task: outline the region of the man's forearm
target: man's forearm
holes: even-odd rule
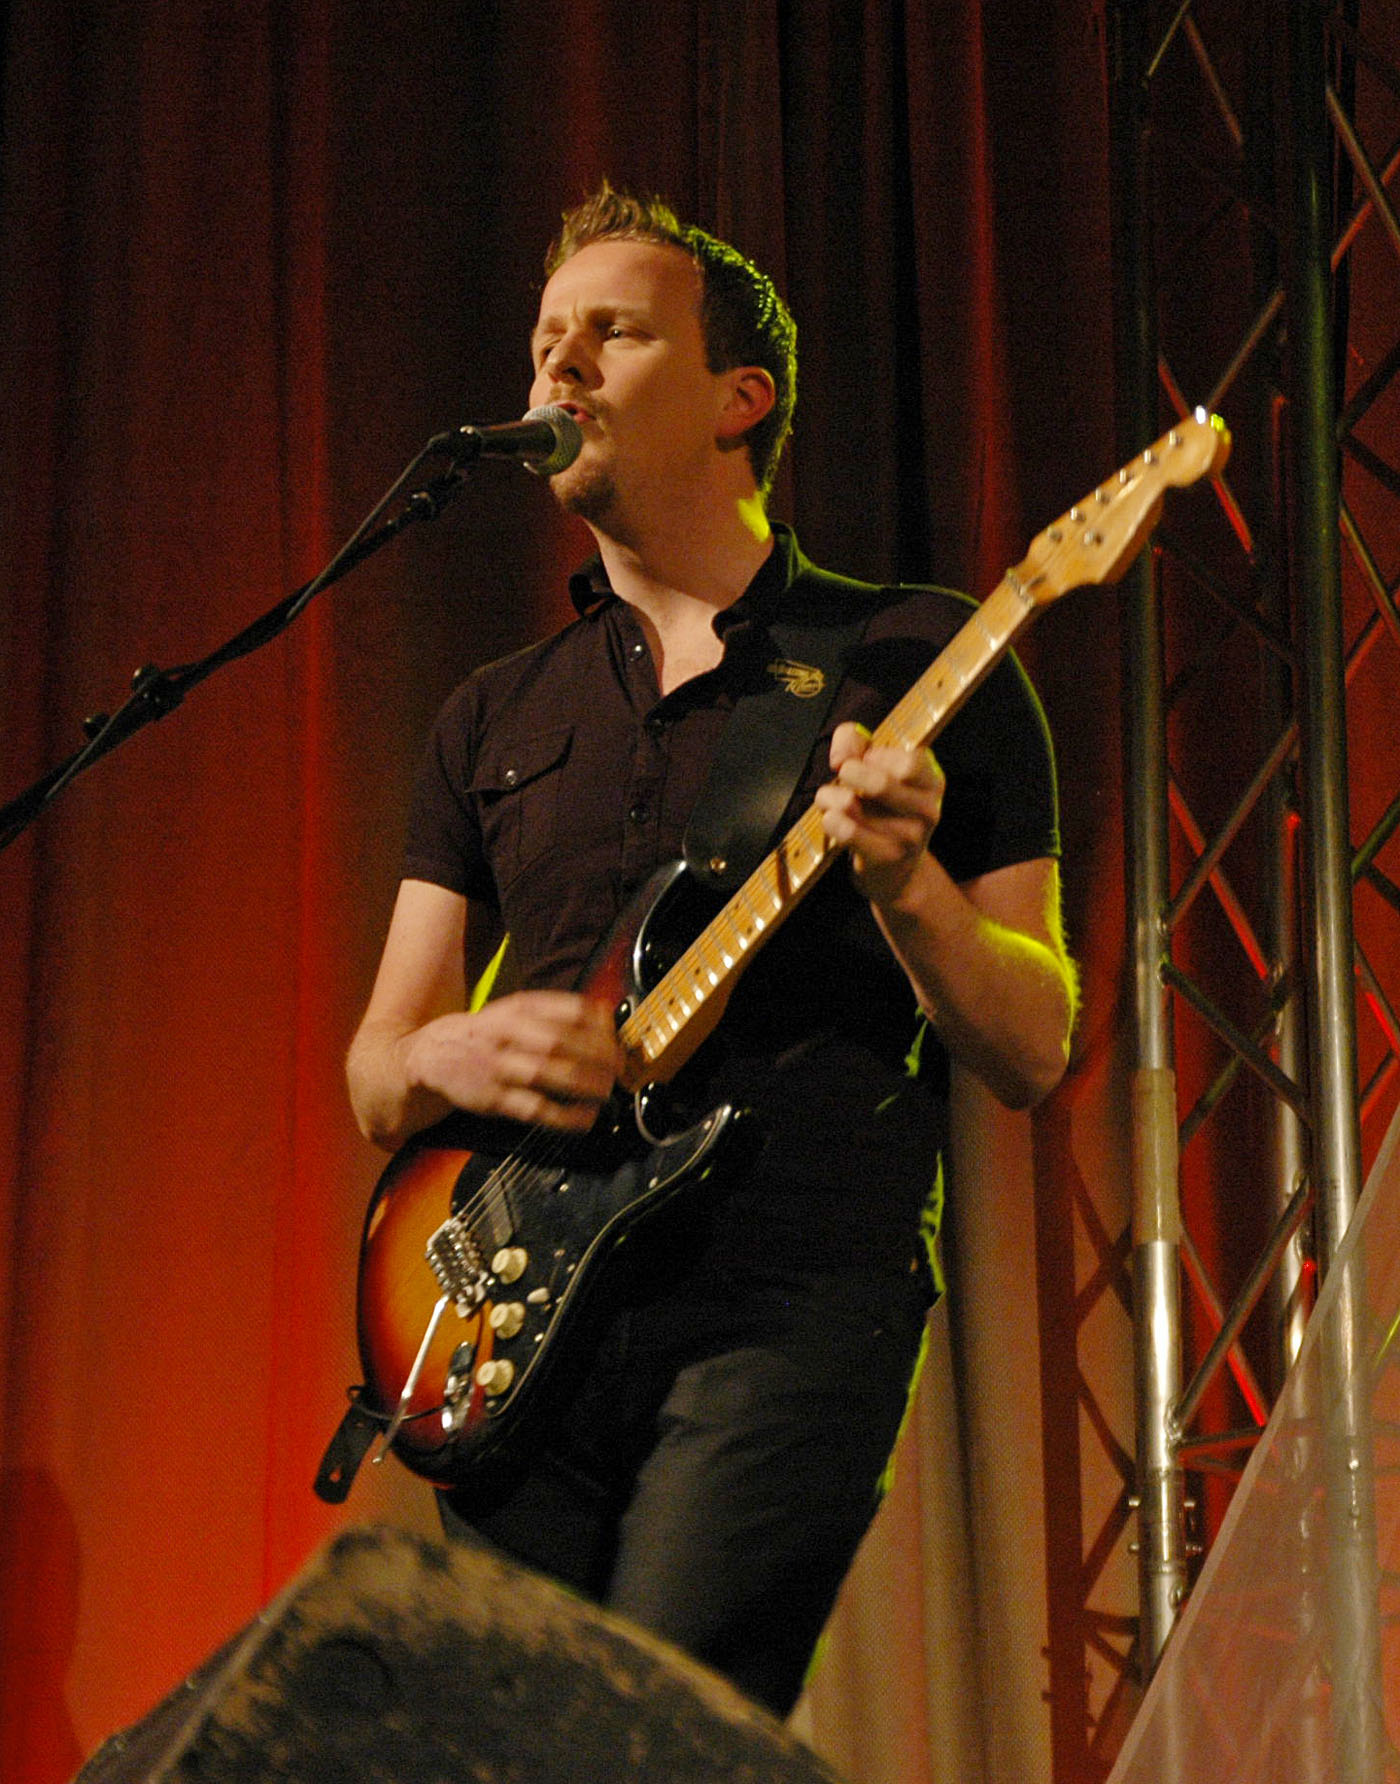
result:
[[[414,1033],[384,1024],[365,1023],[358,1032],[347,1056],[346,1073],[351,1105],[363,1135],[386,1150],[394,1150],[413,1133],[449,1112],[452,1106],[446,1098],[415,1082],[410,1070],[410,1051]]]
[[[976,907],[931,856],[924,859],[898,898],[874,910],[880,925],[945,1046],[1011,1108],[1025,1108],[1040,1100],[1058,1084],[1066,1068],[1074,1009],[1074,981],[1070,964],[1048,944],[1000,923]]]
[[[352,1103],[362,1130],[379,1144],[392,1148],[430,1122],[455,1109],[577,1132],[587,1132],[612,1089],[622,1062],[610,1008],[577,993],[540,990],[511,993],[474,1011],[451,1011],[410,1027],[403,1016],[391,1013],[366,1018],[351,1048],[346,1068]]]

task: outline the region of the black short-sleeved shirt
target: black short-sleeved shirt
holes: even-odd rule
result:
[[[877,589],[816,571],[786,528],[775,527],[775,548],[742,598],[716,619],[726,650],[720,665],[660,698],[648,646],[633,610],[612,595],[596,562],[571,583],[580,617],[552,639],[476,671],[451,695],[438,720],[419,776],[403,873],[441,885],[493,908],[510,933],[520,980],[527,987],[575,986],[595,946],[657,866],[680,856],[687,821],[735,698],[772,659],[767,622],[868,608],[869,616],[786,820],[795,820],[827,778],[830,733],[848,718],[873,729],[967,619],[972,604],[945,589]],[[698,1103],[736,1099],[755,1110],[769,1137],[756,1167],[727,1198],[712,1239],[721,1254],[743,1256],[757,1245],[777,1264],[908,1266],[933,1187],[946,1124],[946,1060],[932,1035],[923,1037],[916,1074],[907,1060],[920,1026],[914,995],[842,863],[836,863],[741,976],[723,1023],[686,1072],[686,1098]],[[1042,712],[1018,664],[1007,656],[934,741],[948,786],[932,849],[956,881],[1059,851],[1053,760]]]

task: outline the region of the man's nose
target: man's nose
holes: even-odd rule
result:
[[[556,380],[587,385],[595,372],[594,362],[580,331],[570,331],[557,340],[546,355],[543,368],[547,375]]]

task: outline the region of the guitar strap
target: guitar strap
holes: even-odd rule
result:
[[[836,584],[847,597],[840,611],[826,618],[771,622],[765,627],[770,648],[760,684],[739,697],[721,736],[684,837],[683,854],[689,874],[711,890],[727,897],[742,885],[770,849],[778,826],[794,794],[844,674],[849,655],[869,620],[875,589]],[[853,592],[862,598],[854,611],[848,596]]]
[[[330,1441],[320,1463],[313,1485],[315,1494],[328,1504],[341,1504],[346,1500],[358,1468],[370,1446],[385,1430],[387,1421],[368,1410],[360,1401],[361,1388],[350,1389],[351,1402]]]

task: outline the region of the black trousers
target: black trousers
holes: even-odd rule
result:
[[[797,1701],[816,1644],[854,1553],[875,1511],[920,1357],[930,1290],[922,1260],[898,1271],[778,1272],[751,1263],[633,1296],[610,1318],[586,1375],[546,1448],[504,1500],[485,1509],[443,1497],[443,1523],[451,1536],[477,1532],[509,1554],[666,1638],[729,1677],[745,1694],[784,1717]]]

